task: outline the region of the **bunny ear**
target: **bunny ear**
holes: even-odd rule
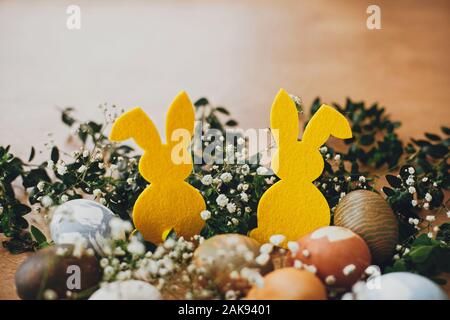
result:
[[[168,144],[171,142],[171,137],[175,130],[179,129],[183,129],[188,131],[191,138],[194,130],[195,114],[193,105],[188,96],[183,90],[178,95],[174,100],[171,105],[167,113],[166,124],[166,140]]]
[[[294,103],[288,93],[284,89],[280,89],[272,105],[270,119],[271,127],[274,138],[277,145],[280,145],[280,142],[284,143],[287,142],[296,142],[298,137],[299,129],[298,117],[298,113]]]
[[[326,142],[330,135],[342,139],[347,139],[352,137],[352,132],[349,123],[345,117],[335,109],[333,107],[323,104],[310,120],[303,134],[302,141],[314,147],[318,148]]]
[[[162,146],[161,145],[161,140],[158,132],[155,126],[151,120],[141,108],[137,107],[120,116],[114,123],[109,137],[110,141],[121,141],[133,138],[142,150],[148,150]]]

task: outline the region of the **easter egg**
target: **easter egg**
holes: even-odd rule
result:
[[[287,263],[292,265],[299,264],[305,269],[315,273],[325,283],[330,286],[339,287],[349,287],[357,281],[371,262],[371,256],[369,248],[362,238],[350,230],[346,228],[334,226],[326,226],[318,229],[301,238],[298,242],[298,250],[288,254]]]
[[[96,291],[92,294],[89,300],[162,300],[161,295],[159,290],[154,286],[146,282],[138,280],[125,280],[123,281],[117,281],[109,283],[103,285]]]
[[[353,289],[355,298],[358,300],[448,300],[447,294],[434,282],[422,276],[407,272],[395,272],[382,275],[369,280],[368,282],[357,286]]]
[[[73,244],[80,240],[85,242],[87,246],[93,248],[98,254],[102,255],[102,248],[105,241],[110,238],[111,231],[109,223],[114,215],[108,208],[96,202],[83,199],[75,199],[67,202],[61,205],[54,211],[50,226],[51,237],[56,244]]]
[[[398,240],[398,227],[397,220],[392,210],[386,201],[377,193],[365,190],[356,190],[346,195],[337,206],[334,213],[334,224],[351,230],[356,233],[364,239],[370,248],[374,263],[379,264],[383,263],[392,255]]]
[[[27,258],[19,267],[15,275],[15,283],[19,297],[23,299],[44,299],[46,291],[50,291],[55,294],[55,298],[62,299],[66,298],[67,290],[76,293],[95,287],[101,278],[101,271],[97,260],[95,256],[90,256],[85,254],[79,257],[73,256],[73,245],[56,245],[38,251]]]
[[[259,270],[261,274],[265,274],[273,269],[272,261],[270,259],[262,266],[256,263],[255,259],[259,254],[260,244],[255,240],[246,236],[238,234],[224,234],[214,236],[204,241],[195,251],[193,257],[193,261],[197,268],[204,270],[205,277],[212,280],[212,281],[222,293],[231,290],[235,290],[246,293],[251,287],[247,280],[240,273],[242,269],[246,268]]]
[[[294,268],[282,268],[269,273],[263,279],[263,284],[260,286],[255,285],[249,292],[246,299],[255,300],[326,300],[327,298],[326,289],[320,279],[311,272]]]

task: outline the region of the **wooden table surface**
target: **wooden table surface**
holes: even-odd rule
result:
[[[2,0],[0,6],[0,145],[11,144],[13,152],[23,157],[28,155],[31,145],[43,151],[47,132],[53,132],[57,144],[63,144],[67,131],[60,122],[57,108],[69,105],[77,107],[77,115],[83,119],[101,119],[97,104],[106,102],[128,108],[139,105],[146,110],[162,131],[166,107],[179,90],[186,90],[193,99],[206,95],[214,103],[227,106],[243,128],[263,128],[268,126],[271,102],[280,87],[300,96],[307,105],[319,94],[326,102],[344,102],[347,95],[356,100],[383,103],[393,118],[402,120],[401,138],[418,137],[425,131],[438,131],[441,125],[450,125],[450,59],[450,1],[442,0],[421,1],[415,0],[375,1],[381,8],[382,30],[366,29],[367,6],[374,1],[357,0],[335,1],[228,1],[186,0],[168,1],[76,1],[81,9],[81,30],[66,29],[66,8],[73,1],[24,1]],[[13,279],[14,270],[25,255],[12,256],[0,248],[0,299],[15,298]]]

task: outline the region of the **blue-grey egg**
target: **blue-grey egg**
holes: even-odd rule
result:
[[[448,298],[447,294],[435,283],[427,278],[413,273],[405,272],[394,272],[375,277],[364,284],[353,289],[356,300],[447,300]]]
[[[83,241],[87,247],[93,248],[98,254],[103,255],[103,247],[107,244],[111,237],[111,233],[110,222],[115,216],[108,208],[94,201],[83,199],[75,199],[67,202],[57,207],[53,214],[50,226],[50,231],[52,239],[56,244],[75,244],[76,242]]]

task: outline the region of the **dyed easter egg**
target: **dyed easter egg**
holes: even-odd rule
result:
[[[263,278],[263,282],[261,286],[255,285],[249,292],[246,299],[255,300],[326,300],[327,298],[326,289],[320,279],[312,273],[304,270],[299,270],[295,268],[282,268],[269,273]]]
[[[83,199],[75,199],[67,202],[61,205],[54,211],[50,226],[51,237],[56,244],[73,244],[80,240],[84,241],[87,246],[93,248],[98,254],[102,255],[102,249],[103,245],[110,237],[111,230],[109,223],[114,215],[108,208],[96,202]]]
[[[101,271],[97,260],[95,256],[90,256],[85,254],[79,257],[73,256],[73,245],[57,245],[46,248],[40,250],[28,257],[18,268],[15,275],[15,283],[19,297],[23,299],[45,299],[47,293],[51,292],[54,299],[66,299],[68,290],[74,293],[78,293],[96,286],[101,279]]]
[[[334,224],[351,230],[363,238],[370,248],[374,263],[381,264],[391,257],[398,241],[398,227],[397,220],[392,210],[386,201],[377,193],[365,190],[356,190],[346,195],[337,206],[334,213]]]
[[[89,300],[161,300],[162,298],[159,290],[154,286],[146,282],[138,280],[126,280],[122,281],[117,281],[105,284],[99,289],[92,294]]]
[[[427,278],[416,274],[405,272],[395,272],[386,274],[376,277],[361,285],[355,286],[354,291],[354,297],[358,300],[448,300],[448,296],[437,284]]]
[[[346,228],[334,226],[326,226],[318,229],[301,238],[298,242],[298,249],[296,252],[288,253],[287,263],[293,265],[300,265],[301,267],[314,273],[325,283],[330,286],[339,287],[349,287],[359,280],[364,271],[371,264],[371,256],[369,248],[362,238],[350,230]]]
[[[273,269],[272,261],[270,259],[262,266],[256,263],[255,259],[259,254],[260,244],[255,240],[246,236],[238,234],[224,234],[214,236],[204,241],[195,251],[193,257],[193,261],[195,265],[203,270],[206,278],[211,279],[221,292],[225,292],[229,290],[237,290],[246,293],[251,287],[247,279],[243,278],[240,273],[242,269],[246,268],[259,270],[261,274],[265,274]],[[234,271],[234,276],[231,275]]]

